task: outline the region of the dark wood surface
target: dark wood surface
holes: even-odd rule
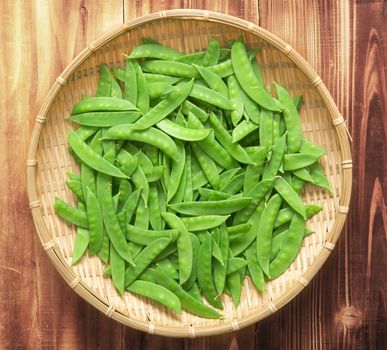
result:
[[[387,269],[387,215],[386,211],[387,173],[387,1],[320,1],[316,0],[204,1],[173,1],[99,0],[89,1],[41,0],[21,1],[1,0],[0,5],[0,116],[0,224],[0,349],[120,349],[293,349],[387,349],[386,277]],[[354,164],[353,193],[348,220],[336,247],[324,266],[309,285],[291,302],[276,313],[255,325],[231,334],[197,339],[175,339],[149,335],[121,325],[93,309],[67,286],[53,267],[41,246],[34,228],[29,210],[26,191],[25,162],[29,139],[35,117],[50,86],[65,67],[87,44],[116,25],[135,17],[155,11],[183,7],[220,11],[252,21],[271,31],[289,43],[307,59],[321,76],[346,119],[353,138],[352,148]]]

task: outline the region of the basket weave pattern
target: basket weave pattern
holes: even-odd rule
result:
[[[196,336],[217,334],[238,329],[260,320],[284,305],[304,288],[322,265],[333,248],[345,220],[350,196],[352,165],[346,127],[343,119],[320,78],[302,58],[287,44],[251,23],[228,16],[199,10],[174,10],[150,15],[123,25],[90,45],[72,63],[57,80],[45,101],[37,118],[31,141],[27,166],[30,205],[39,236],[53,263],[71,287],[87,301],[106,314],[129,326],[150,332],[171,336]],[[75,236],[75,229],[58,218],[54,211],[54,197],[58,196],[75,206],[75,197],[66,186],[67,172],[80,172],[68,150],[67,133],[75,126],[63,118],[70,113],[73,104],[85,96],[94,96],[98,80],[98,67],[102,62],[111,66],[124,65],[123,53],[128,53],[146,37],[155,39],[166,45],[188,53],[206,49],[210,37],[215,36],[224,47],[227,39],[234,39],[243,35],[248,47],[262,47],[257,56],[267,85],[274,80],[287,88],[293,96],[301,94],[304,99],[301,114],[304,137],[327,149],[327,155],[322,157],[322,165],[332,186],[332,193],[313,186],[306,186],[303,192],[303,198],[306,203],[317,203],[324,209],[309,221],[308,226],[316,233],[307,237],[297,258],[285,274],[267,284],[264,294],[258,293],[249,279],[245,280],[239,307],[235,309],[230,298],[224,295],[224,318],[219,320],[209,320],[197,317],[183,311],[181,315],[177,315],[144,298],[127,293],[122,297],[117,293],[110,279],[103,277],[103,263],[96,257],[84,257],[75,267],[70,265]]]

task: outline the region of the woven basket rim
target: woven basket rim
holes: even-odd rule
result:
[[[189,337],[214,335],[237,330],[257,322],[282,307],[298,294],[318,272],[333,249],[339,237],[347,216],[351,194],[352,178],[352,163],[348,129],[333,99],[321,79],[305,59],[288,44],[273,34],[251,22],[225,14],[204,10],[180,9],[153,13],[131,20],[118,26],[93,42],[77,55],[56,80],[47,95],[36,118],[30,141],[27,162],[27,189],[31,211],[38,236],[52,263],[71,288],[89,303],[108,316],[130,327],[153,334],[175,337]],[[269,42],[287,56],[298,68],[302,70],[315,87],[329,112],[339,140],[342,162],[343,179],[342,184],[342,194],[333,226],[328,234],[322,250],[308,269],[288,290],[253,314],[218,325],[193,328],[185,326],[174,326],[156,325],[151,323],[130,318],[120,312],[104,298],[95,293],[89,286],[82,282],[70,265],[66,262],[55,240],[43,220],[36,185],[36,158],[39,138],[49,110],[58,93],[70,75],[76,71],[80,64],[106,43],[120,35],[130,30],[150,22],[165,19],[172,18],[184,20],[201,20],[225,24],[251,33]]]

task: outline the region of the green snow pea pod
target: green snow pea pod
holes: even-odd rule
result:
[[[125,286],[126,288],[132,284],[137,278],[152,262],[157,256],[162,251],[168,246],[170,242],[170,238],[158,238],[144,248],[134,259],[134,265],[127,268],[125,272]]]
[[[177,148],[175,142],[167,135],[163,132],[155,128],[151,127],[145,130],[134,130],[131,124],[122,124],[109,128],[104,134],[102,139],[109,139],[122,140],[137,141],[152,145],[158,148],[171,158],[173,159],[177,159]]]
[[[75,208],[66,203],[61,199],[57,197],[55,197],[55,202],[54,207],[55,211],[60,217],[69,222],[77,226],[87,229],[89,225],[88,220],[87,213],[84,211],[77,208]]]
[[[234,74],[234,72],[232,64],[231,59],[229,59],[225,61],[209,67],[207,68],[209,69],[218,75],[219,77],[224,78]]]
[[[228,99],[229,97],[228,88],[224,81],[215,73],[209,69],[196,65],[192,65],[196,68],[203,79],[211,89],[217,92],[223,96]]]
[[[265,89],[260,83],[255,75],[253,70],[248,56],[244,45],[242,41],[239,40],[234,42],[231,49],[231,54],[232,66],[236,76],[242,88],[256,103],[265,108],[269,110],[276,111],[280,111],[281,106],[277,104],[270,94]]]
[[[257,124],[259,124],[260,120],[261,109],[260,108],[242,89],[241,93],[244,106],[244,115],[247,120],[251,120],[253,122]]]
[[[301,191],[305,183],[305,181],[301,179],[296,176],[292,177],[292,187],[295,192],[299,194]]]
[[[81,125],[96,127],[110,127],[115,125],[133,123],[141,117],[141,113],[137,111],[124,111],[122,112],[95,112],[83,113],[69,116],[69,120]]]
[[[228,275],[233,273],[241,269],[247,265],[247,261],[245,259],[237,257],[232,257],[228,259],[227,267],[227,271],[226,274]]]
[[[296,153],[301,146],[302,140],[302,136],[301,121],[299,117],[297,109],[292,99],[286,89],[279,85],[280,84],[275,84],[276,89],[278,98],[284,108],[283,115],[286,127],[288,134],[288,153]]]
[[[148,86],[140,66],[138,64],[137,66],[137,88],[138,86],[137,95],[137,102],[136,104],[138,108],[144,115],[149,111],[150,101],[149,95]]]
[[[295,214],[290,224],[289,229],[287,233],[286,241],[282,245],[281,249],[270,265],[269,275],[271,279],[275,279],[285,271],[290,265],[293,261],[297,255],[301,246],[304,235],[305,229],[305,221],[303,217],[297,214]]]
[[[224,171],[220,174],[220,187],[223,187],[227,185],[238,173],[241,169],[240,167],[235,167],[237,168],[228,169]]]
[[[179,62],[175,61],[165,60],[150,60],[152,61],[147,61],[142,64],[142,68],[144,72],[167,75],[172,76],[190,78],[195,78],[199,77],[199,73],[197,71],[192,65]]]
[[[243,116],[244,106],[242,95],[241,88],[235,76],[236,75],[232,75],[227,78],[228,92],[230,101],[232,104],[233,109],[231,112],[231,119],[234,126],[238,126],[237,125]]]
[[[181,126],[174,122],[169,119],[164,119],[159,122],[156,125],[158,128],[167,134],[177,139],[188,141],[199,141],[205,139],[211,133],[211,129],[196,129],[186,128]]]
[[[181,221],[185,224],[187,228],[190,232],[197,231],[207,230],[212,228],[217,227],[227,220],[228,219],[230,215],[203,215],[201,216],[191,217],[187,217],[181,218]]]
[[[266,179],[271,178],[277,175],[278,172],[282,163],[285,150],[286,140],[286,134],[284,134],[284,135],[280,137],[275,145],[273,146],[272,153],[271,157],[269,162],[265,164],[263,171],[262,179]]]
[[[306,214],[305,207],[301,199],[298,195],[293,189],[282,177],[279,176],[275,178],[274,187],[283,199],[285,201],[298,213],[305,219],[306,218]]]
[[[79,227],[78,226],[74,244],[73,253],[72,257],[71,264],[74,265],[81,259],[85,252],[88,246],[89,242],[89,231],[83,228]]]
[[[195,283],[197,279],[197,272],[198,256],[200,245],[201,244],[198,237],[194,234],[190,233],[190,236],[192,244],[192,268],[191,273],[187,281],[184,283],[183,288],[187,290],[191,288]]]
[[[324,172],[321,166],[317,161],[316,163],[310,166],[310,176],[312,177],[313,181],[312,183],[317,186],[321,187],[330,191],[332,190],[329,182],[326,177],[325,178]]]
[[[70,132],[68,135],[68,141],[71,148],[78,157],[86,164],[93,169],[110,176],[122,178],[127,178],[127,176],[120,170],[96,153],[83,141],[80,138],[75,132]]]
[[[169,238],[172,242],[176,240],[179,234],[179,230],[174,229],[168,230],[150,230],[127,224],[126,227],[126,239],[132,242],[143,245],[148,245],[157,239],[162,238]]]
[[[233,158],[242,163],[249,164],[254,164],[250,157],[242,147],[238,144],[232,143],[232,138],[216,116],[215,114],[211,113],[209,119],[209,121],[214,130],[216,137],[220,143],[230,154]]]
[[[119,183],[119,191],[118,189],[119,196],[117,210],[117,212],[120,212],[122,209],[128,198],[132,192],[132,188],[131,183],[127,180],[122,179]]]
[[[188,115],[190,111],[194,115],[199,119],[201,123],[204,123],[208,118],[208,114],[202,109],[188,100],[187,100],[183,102],[181,111],[183,114]]]
[[[217,297],[217,291],[216,291],[212,275],[212,238],[208,236],[204,241],[200,247],[198,256],[197,275],[199,286],[208,302],[213,306],[220,309],[223,309],[223,305]]]
[[[182,104],[187,97],[191,90],[193,85],[193,79],[187,83],[176,86],[175,90],[167,95],[164,99],[151,109],[133,124],[133,129],[140,130],[148,129],[150,127],[156,124],[167,116],[180,105]]]
[[[161,222],[162,220],[160,212],[159,204],[158,193],[157,187],[155,183],[153,183],[149,185],[149,190],[150,188],[148,203],[149,201],[149,219],[151,227],[155,230],[161,230],[162,226]]]
[[[252,225],[251,223],[247,222],[245,223],[232,226],[226,227],[226,229],[228,233],[229,239],[230,241],[235,239],[246,234],[250,229]]]
[[[176,89],[176,87],[171,85],[171,84],[160,82],[156,83],[149,83],[148,86],[149,99],[151,100],[159,98],[164,96],[168,94]]]
[[[145,208],[147,208],[149,195],[149,184],[145,174],[141,166],[139,164],[136,169],[132,175],[132,180],[135,185],[137,189],[141,189],[141,197],[143,201]]]
[[[169,76],[167,75],[157,74],[147,73],[143,73],[146,81],[149,84],[158,83],[160,82],[170,84],[172,85],[179,81],[182,78]]]
[[[193,174],[192,183],[192,187],[193,191],[195,191],[206,185],[209,182],[206,176],[202,170],[201,170],[194,175]]]
[[[102,215],[100,206],[97,198],[94,192],[87,186],[86,199],[87,210],[89,229],[89,254],[93,255],[99,251],[102,245],[103,239],[104,227]]]
[[[177,313],[181,313],[181,304],[179,298],[174,294],[170,291],[164,287],[154,283],[147,281],[137,280],[127,287],[127,290],[133,293],[146,297],[155,301],[163,305],[169,309]]]
[[[265,287],[265,283],[264,276],[263,272],[259,265],[256,253],[256,243],[254,243],[247,248],[245,252],[245,258],[246,256],[248,270],[250,274],[251,279],[254,285],[257,289],[258,291],[263,292]]]
[[[117,252],[113,245],[111,245],[110,248],[110,260],[111,274],[113,282],[114,285],[121,295],[123,295],[125,291],[125,261]]]
[[[99,68],[99,79],[96,94],[96,96],[103,97],[103,96],[107,97],[111,97],[112,78],[110,71],[107,65],[105,64],[101,64]]]
[[[221,295],[224,289],[225,284],[226,280],[227,264],[222,264],[218,261],[215,261],[213,269],[214,283],[218,295]],[[229,236],[223,224],[215,233],[216,234],[215,238],[218,242],[219,248],[223,258],[223,262],[227,262],[229,254]]]
[[[195,216],[206,215],[227,215],[237,211],[245,207],[251,203],[253,199],[248,197],[243,198],[222,200],[218,201],[208,201],[190,202],[186,202],[170,204],[169,208],[182,214]]]
[[[220,45],[218,41],[215,37],[212,37],[209,42],[206,53],[205,54],[203,58],[202,65],[205,67],[212,66],[216,65],[219,59],[220,55]]]
[[[246,176],[242,173],[236,175],[229,183],[220,188],[220,190],[226,193],[231,194],[233,195],[238,193],[242,189],[244,181],[244,176]]]
[[[236,271],[231,274],[227,276],[227,278],[226,282],[229,289],[235,307],[240,304],[240,299],[242,287],[242,283],[239,271]]]
[[[200,101],[203,101],[215,106],[228,110],[232,110],[233,108],[231,103],[227,96],[226,97],[217,92],[206,87],[198,84],[199,83],[194,83],[190,92],[189,91],[189,96]]]
[[[144,45],[137,46],[133,49],[128,58],[132,59],[147,58],[154,58],[164,60],[174,60],[184,55],[182,53],[172,48],[167,47],[163,45],[157,44],[142,44]]]
[[[112,70],[114,74],[115,77],[120,81],[124,82],[125,80],[125,70],[123,68],[119,67],[113,67]]]
[[[203,58],[206,52],[204,51],[200,51],[202,52],[195,52],[187,54],[186,54],[175,59],[175,61],[187,64],[196,64],[201,65],[203,60]]]
[[[138,86],[136,70],[132,62],[133,61],[128,60],[125,62],[124,83],[124,99],[130,101],[133,105],[137,104]]]
[[[275,225],[274,223],[274,228],[276,228],[290,221],[291,221],[292,218],[294,214],[294,210],[290,208],[285,208],[280,210],[276,218]],[[311,205],[307,205],[305,208],[306,216],[307,219],[310,218],[315,215],[322,210],[322,207],[318,205],[312,204]]]
[[[114,98],[122,99],[123,97],[121,88],[119,84],[116,79],[112,76],[112,79],[111,84],[112,82],[111,91],[111,97],[116,97]]]
[[[192,284],[191,288],[187,289],[187,293],[191,295],[194,298],[200,302],[202,302],[201,292],[196,282]]]
[[[273,112],[265,109],[263,108],[261,111],[260,117],[259,130],[259,135],[260,145],[264,146],[268,146],[270,148],[273,144]]]
[[[179,279],[179,275],[177,270],[176,268],[169,258],[168,257],[156,263],[158,264],[155,264],[164,270],[162,271],[164,271],[170,275],[174,280],[178,280]],[[141,279],[141,276],[140,277]]]
[[[183,173],[185,165],[185,149],[183,143],[179,141],[176,142],[177,150],[177,159],[172,161],[170,177],[173,180],[168,182],[167,190],[166,192],[167,196],[166,197],[166,201],[169,202],[173,198],[177,191],[182,178]]]
[[[283,167],[284,171],[290,171],[300,169],[309,166],[313,164],[318,160],[319,156],[315,155],[316,154],[304,153],[299,153],[291,154],[289,153],[284,155],[283,160]]]
[[[165,212],[161,214],[163,218],[170,227],[174,229],[179,229],[180,233],[177,239],[177,245],[179,260],[179,277],[180,284],[184,284],[190,276],[192,269],[193,259],[192,246],[192,242],[188,231],[185,225],[181,220],[181,219],[174,214]]]
[[[293,175],[294,175],[298,178],[304,181],[308,182],[313,183],[313,179],[310,174],[309,170],[306,168],[301,168],[292,171]]]
[[[326,154],[326,150],[315,144],[305,139],[302,139],[301,145],[299,151],[301,153],[315,154],[316,158],[319,158],[325,154]]]
[[[94,97],[90,98],[85,98],[80,101],[74,105],[71,113],[72,115],[84,113],[88,112],[111,111],[125,111],[138,110],[132,103],[126,100],[114,97]]]
[[[259,181],[264,162],[269,149],[265,145],[256,149],[250,156],[253,161],[254,161],[255,165],[248,165],[246,168],[243,189],[243,193],[246,195]]]
[[[253,60],[252,64],[252,68],[253,72],[256,77],[258,81],[261,86],[265,86],[264,85],[263,79],[262,72],[258,63],[256,60]]]
[[[270,264],[270,257],[272,234],[276,217],[282,202],[282,199],[280,195],[276,194],[277,195],[272,196],[263,210],[259,223],[256,237],[257,243],[256,245],[259,264],[263,271],[267,276],[270,276],[269,266]]]
[[[191,149],[188,144],[187,146],[186,144],[186,149],[185,156],[186,154],[185,162],[185,166],[187,170],[186,173],[187,173],[186,178],[187,178],[183,199],[183,201],[187,202],[188,201],[193,201],[192,177],[192,154]]]
[[[258,129],[259,126],[256,124],[247,120],[245,120],[240,123],[233,129],[232,136],[232,142],[235,143],[239,142],[254,131]]]
[[[227,199],[233,196],[231,194],[220,191],[208,189],[206,188],[199,188],[198,191],[200,195],[200,199],[204,201],[212,200],[213,201]]]
[[[135,214],[135,224],[136,226],[144,229],[148,229],[149,225],[149,216],[150,216],[149,212],[149,208],[147,204],[142,197],[140,199],[137,206]]]
[[[67,186],[68,186],[73,193],[77,196],[78,200],[85,202],[85,199],[83,193],[82,186],[81,182],[75,180],[71,180],[71,179],[66,181]]]

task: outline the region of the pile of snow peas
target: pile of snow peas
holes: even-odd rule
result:
[[[100,66],[96,96],[84,98],[74,105],[68,120],[80,126],[68,134],[69,149],[80,167],[80,174],[69,173],[67,184],[77,198],[77,207],[72,207],[59,198],[55,198],[55,210],[60,217],[77,227],[71,264],[76,264],[87,251],[89,256],[97,255],[105,264],[104,274],[111,277],[115,287],[122,295],[127,291],[149,298],[180,314],[182,309],[205,318],[221,318],[222,293],[230,295],[236,307],[239,303],[245,276],[249,277],[259,292],[264,291],[266,281],[276,278],[286,271],[297,256],[305,236],[313,233],[306,225],[306,220],[321,210],[320,206],[312,204],[304,205],[300,194],[305,183],[331,190],[319,161],[326,151],[303,137],[299,113],[302,103],[301,96],[292,97],[284,87],[274,83],[273,95],[265,85],[256,58],[257,50],[247,50],[242,38],[228,42],[228,48],[221,48],[218,40],[212,37],[205,51],[186,54],[147,38],[126,57],[125,67]]]

